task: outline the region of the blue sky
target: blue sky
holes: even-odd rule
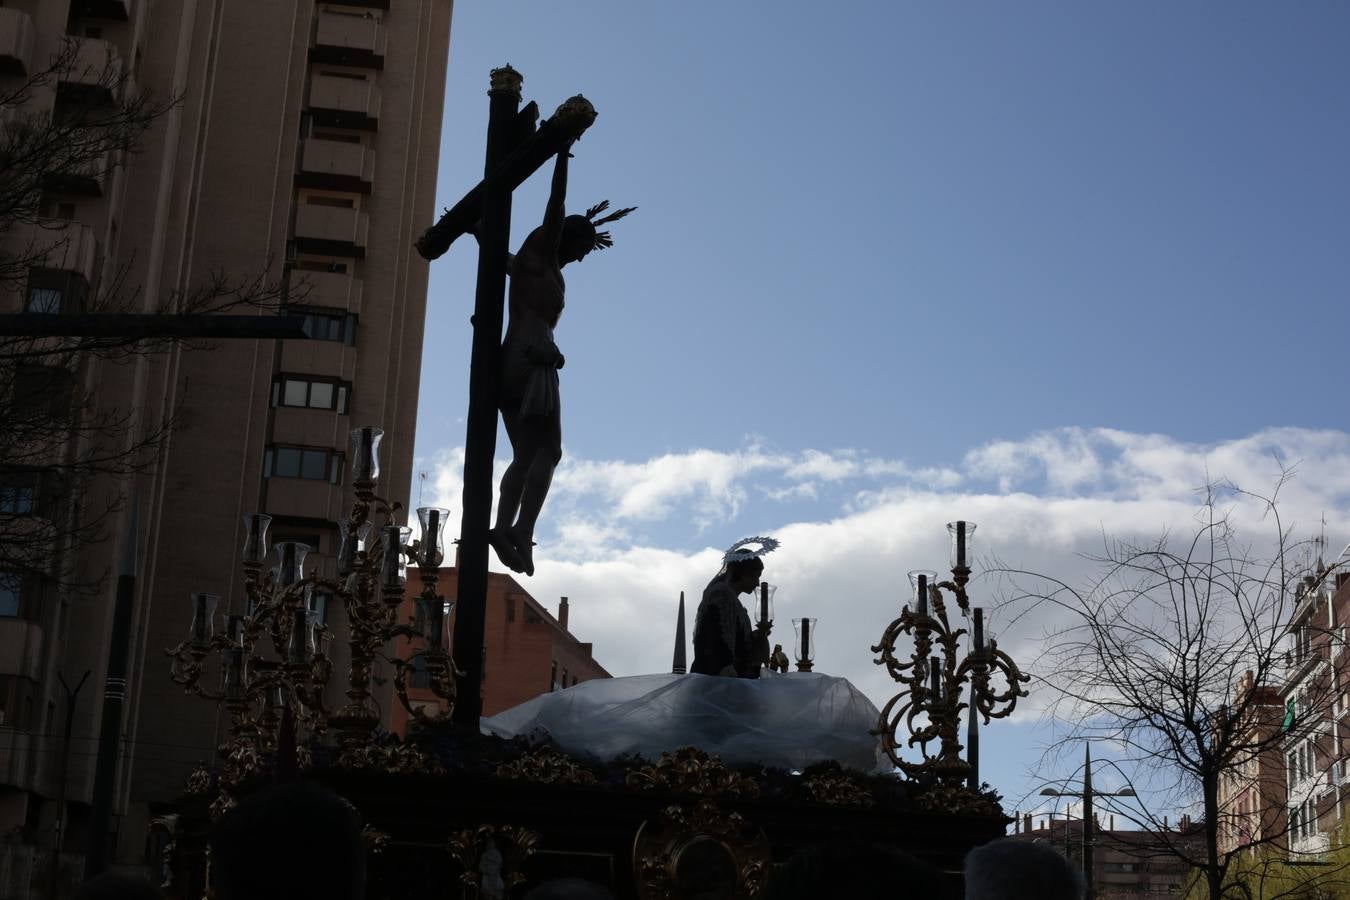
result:
[[[464,2],[455,5],[437,200],[449,206],[481,176],[488,69],[510,61],[546,114],[572,93],[585,93],[601,113],[573,159],[569,208],[577,212],[603,198],[641,209],[613,228],[616,246],[566,270],[569,302],[556,337],[569,362],[562,373],[565,461],[541,524],[536,596],[573,595],[573,623],[618,674],[663,669],[669,641],[629,636],[682,588],[697,597],[716,549],[750,533],[793,534],[779,555],[785,600],[795,594],[839,641],[834,667],[883,701],[863,640],[881,633],[906,569],[940,565],[945,520],[985,515],[980,534],[1001,557],[1073,570],[1077,552],[1104,531],[1155,533],[1185,517],[1204,478],[1230,474],[1259,487],[1273,478],[1275,457],[1302,466],[1293,502],[1300,521],[1343,536],[1350,506],[1339,340],[1350,331],[1350,56],[1350,6],[1341,3],[1067,4]],[[459,508],[457,460],[463,444],[475,251],[463,243],[432,266],[416,452],[427,499]],[[1032,724],[1008,726],[1004,791],[1021,794],[1035,741]],[[516,192],[513,246],[542,216],[546,175]],[[1034,628],[1017,637],[1034,654]]]

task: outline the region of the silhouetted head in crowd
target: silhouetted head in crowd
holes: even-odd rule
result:
[[[1085,893],[1082,877],[1075,867],[1054,848],[1044,843],[1007,839],[1001,839],[974,849],[967,855],[964,867],[966,900],[1082,900]]]
[[[272,786],[240,800],[216,825],[211,840],[211,869],[218,900],[359,900],[365,893],[366,863],[360,814],[340,796],[316,784],[302,782]]]
[[[926,898],[943,897],[944,889],[941,874],[930,865],[906,853],[882,845],[830,844],[801,851],[784,863],[775,867],[760,895],[761,900],[817,900],[836,897],[850,899],[907,897]]]
[[[524,896],[524,900],[615,900],[615,895],[606,888],[593,882],[577,878],[562,878],[545,881],[532,889]]]
[[[159,888],[143,877],[111,872],[94,877],[79,886],[73,896],[73,900],[165,900],[163,892]]]

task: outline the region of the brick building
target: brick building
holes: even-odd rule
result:
[[[1220,853],[1228,853],[1239,847],[1268,842],[1281,843],[1286,827],[1286,771],[1280,754],[1266,753],[1243,761],[1219,778],[1218,793],[1219,819],[1218,848]],[[1253,741],[1268,741],[1282,725],[1285,709],[1279,690],[1272,686],[1256,686],[1253,672],[1247,671],[1234,687],[1236,704],[1250,709],[1250,719],[1246,727],[1254,730]]]
[[[561,690],[592,679],[611,676],[593,656],[591,643],[579,641],[569,630],[569,598],[560,598],[557,615],[553,616],[510,575],[489,573],[486,605],[483,666],[483,716],[490,716],[547,692]],[[422,587],[416,566],[408,568],[407,597],[399,618],[404,621],[417,618],[416,598]],[[455,598],[458,572],[453,566],[439,569],[438,592],[446,598]],[[432,692],[419,687],[414,675],[408,694],[411,703],[440,704]],[[395,702],[392,730],[404,734],[408,717],[400,705]],[[446,626],[447,646],[453,633],[454,611],[452,607]],[[400,648],[400,656],[411,646],[405,641]]]
[[[37,245],[44,258],[14,290],[0,289],[0,313],[75,313],[120,280],[134,312],[165,308],[214,272],[279,282],[290,313],[306,318],[306,339],[220,341],[208,347],[182,347],[122,364],[83,359],[60,371],[98,411],[132,411],[149,423],[177,416],[171,436],[147,469],[130,477],[92,479],[78,489],[84,508],[131,497],[140,516],[133,547],[136,575],[121,748],[113,809],[119,861],[140,862],[151,803],[173,799],[198,761],[211,759],[224,730],[224,714],[170,682],[164,652],[188,634],[191,591],[219,594],[218,615],[243,612],[242,516],[256,511],[274,516],[269,541],[298,540],[314,548],[305,568],[335,574],[336,524],[353,500],[343,471],[352,427],[370,424],[384,428],[382,495],[409,497],[428,269],[412,242],[433,219],[452,0],[235,0],[5,0],[0,5],[0,81],[10,87],[41,70],[66,41],[78,47],[78,65],[34,91],[22,107],[0,109],[0,129],[78,101],[113,105],[138,90],[179,99],[142,135],[140,151],[49,187],[25,223],[0,236],[0,255]],[[119,516],[108,541],[50,548],[48,570],[19,578],[0,570],[0,831],[41,849],[58,842],[74,856],[84,845],[112,624],[114,584],[79,595],[64,586],[114,572],[130,529]],[[0,471],[4,513],[43,518],[44,470]],[[69,753],[62,750],[66,700],[60,678],[74,684],[86,668],[93,673],[76,702]],[[27,896],[12,866],[0,860],[0,896]],[[99,86],[98,74],[127,75]],[[326,611],[340,631],[342,610]]]
[[[1184,848],[1198,857],[1203,855],[1203,826],[1182,818],[1175,829],[1169,829],[1165,834],[1140,830],[1118,830],[1114,828],[1114,816],[1108,814],[1105,818],[1098,816],[1093,831],[1093,897],[1097,900],[1176,900],[1185,893],[1191,870],[1176,855],[1160,850],[1164,843]],[[1069,819],[1027,814],[1017,823],[1015,839],[1047,843],[1062,853],[1078,867],[1082,865],[1083,823],[1081,819]]]
[[[1350,756],[1350,584],[1350,572],[1332,572],[1320,561],[1298,586],[1294,596],[1294,608],[1286,628],[1283,666],[1272,673],[1271,683],[1260,687],[1259,714],[1250,726],[1278,738],[1264,753],[1220,778],[1219,797],[1223,818],[1220,829],[1221,851],[1264,841],[1296,856],[1315,856],[1332,848],[1332,837],[1341,826],[1350,799],[1345,767]],[[1249,672],[1237,685],[1240,692],[1254,689]]]

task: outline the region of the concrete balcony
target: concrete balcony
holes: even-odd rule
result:
[[[73,0],[72,5],[72,14],[82,17],[127,21],[133,15],[136,4],[135,0]]]
[[[0,7],[0,74],[19,75],[26,75],[30,72],[35,33],[31,17],[25,12],[11,8]]]
[[[375,130],[379,119],[381,103],[381,92],[372,80],[316,74],[311,78],[309,105],[314,123],[324,126]]]
[[[373,149],[354,143],[310,138],[305,141],[302,154],[301,172],[297,174],[296,187],[304,187],[370,193],[375,169],[375,153]]]
[[[293,301],[309,306],[318,306],[360,313],[362,294],[362,280],[345,273],[330,273],[295,269],[291,274],[291,282],[296,290],[297,296]],[[297,295],[303,291],[303,297]]]
[[[325,9],[320,11],[316,32],[315,45],[310,52],[311,62],[383,69],[388,35],[380,20],[368,10],[361,12],[337,12]]]
[[[92,228],[78,223],[63,220],[47,219],[34,224],[15,229],[5,250],[14,257],[29,259],[32,266],[80,274],[90,285],[94,283],[97,272],[99,248]]]
[[[87,102],[114,102],[120,88],[123,71],[123,65],[115,46],[109,41],[92,38],[68,38],[79,44],[70,69],[60,74],[59,88],[62,98],[79,100]]]
[[[299,252],[328,254],[364,258],[368,232],[368,215],[355,209],[309,204],[302,204],[297,207],[295,226],[295,241]]]
[[[106,184],[113,167],[113,157],[110,151],[72,167],[69,171],[48,175],[44,181],[44,188],[49,191],[97,197],[103,196]]]

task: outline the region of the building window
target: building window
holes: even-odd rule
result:
[[[22,676],[0,676],[0,726],[24,730],[30,729],[33,725],[32,718],[33,703],[36,684],[31,680]]]
[[[273,446],[266,449],[264,460],[264,477],[298,478],[307,480],[326,481],[333,484],[340,482],[343,455],[327,448],[287,446]]]
[[[410,683],[413,688],[429,689],[431,685],[431,681],[426,659],[423,655],[419,654],[413,658],[413,673]]]
[[[311,594],[308,601],[309,616],[310,624],[317,626],[327,626],[327,612],[331,591],[326,588],[317,588]],[[312,547],[317,551],[317,541]]]
[[[37,504],[37,487],[38,477],[36,472],[31,470],[17,470],[9,472],[0,472],[0,514],[19,515],[29,515],[35,511]]]
[[[345,274],[349,271],[347,262],[335,260],[329,260],[306,258],[308,259],[299,259],[294,263],[293,268],[300,271],[324,272],[326,273]]]
[[[305,201],[307,205],[314,205],[338,208],[354,209],[356,205],[355,198],[315,194],[308,194]]]
[[[350,382],[312,376],[283,374],[277,377],[273,384],[272,399],[273,406],[334,410],[340,414],[347,414],[350,389]]]
[[[549,688],[550,692],[558,690],[557,676],[558,674],[558,665],[556,661],[552,661]]]
[[[342,310],[320,307],[292,305],[287,311],[288,315],[302,316],[304,320],[303,326],[305,333],[309,339],[342,342],[349,346],[354,345],[358,315]]]
[[[23,609],[23,577],[20,573],[11,571],[0,571],[0,617],[19,617]]]
[[[569,674],[567,669],[563,668],[562,672],[561,687],[565,689],[569,684]]]
[[[45,314],[57,314],[61,312],[63,295],[60,289],[35,285],[30,282],[25,301],[24,311],[28,313]]]

